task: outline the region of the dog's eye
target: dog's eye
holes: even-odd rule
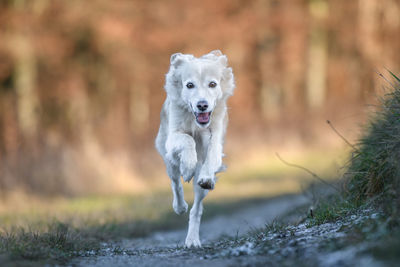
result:
[[[186,85],[187,88],[189,89],[193,89],[195,87],[193,83],[192,82],[188,82]]]
[[[209,83],[209,87],[211,88],[215,88],[217,84],[215,84],[217,83],[213,81]]]

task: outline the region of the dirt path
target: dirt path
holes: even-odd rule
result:
[[[237,265],[236,258],[206,259],[207,251],[212,250],[211,244],[223,237],[234,237],[243,235],[252,229],[261,227],[286,213],[297,206],[305,204],[307,200],[303,195],[291,195],[274,198],[269,200],[264,203],[249,207],[239,210],[233,214],[227,215],[223,214],[206,221],[201,224],[201,240],[203,245],[203,249],[184,249],[182,248],[186,233],[186,229],[162,232],[157,232],[148,237],[126,240],[120,244],[121,250],[117,252],[109,248],[105,248],[104,256],[81,258],[71,264],[75,266],[153,266],[203,266],[209,264],[213,266],[222,266]]]

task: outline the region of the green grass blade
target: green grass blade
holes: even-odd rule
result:
[[[400,82],[400,78],[395,75],[394,73],[389,70],[387,71],[399,82]]]

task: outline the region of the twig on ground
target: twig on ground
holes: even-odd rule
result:
[[[279,160],[281,161],[285,164],[291,167],[297,168],[305,171],[311,175],[318,180],[327,185],[331,187],[337,191],[337,192],[341,192],[340,191],[337,187],[330,183],[326,181],[316,174],[310,170],[302,166],[296,164],[290,163],[281,158],[281,157],[277,152],[275,153]]]
[[[342,135],[340,134],[332,124],[330,121],[330,120],[325,121],[327,122],[327,123],[336,134],[345,142],[352,148],[356,151],[358,151],[358,149],[352,144]]]

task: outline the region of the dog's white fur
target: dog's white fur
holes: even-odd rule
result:
[[[232,70],[227,64],[227,57],[217,49],[199,58],[186,54],[177,53],[172,55],[170,61],[171,65],[166,77],[165,89],[167,93],[167,97],[162,108],[160,128],[156,140],[156,147],[165,162],[168,176],[170,177],[173,195],[173,209],[178,215],[187,212],[188,206],[184,199],[183,188],[180,179],[181,175],[187,183],[194,177],[193,185],[195,196],[193,206],[190,212],[188,232],[185,243],[186,247],[201,247],[199,236],[200,221],[203,209],[202,201],[209,189],[213,189],[216,181],[215,174],[225,168],[222,163],[224,138],[228,119],[226,101],[232,95],[235,86]],[[208,122],[197,121],[197,114],[203,112],[198,106],[199,101],[205,101],[209,104],[204,112],[211,112]],[[188,88],[188,83],[192,84],[194,88]]]

